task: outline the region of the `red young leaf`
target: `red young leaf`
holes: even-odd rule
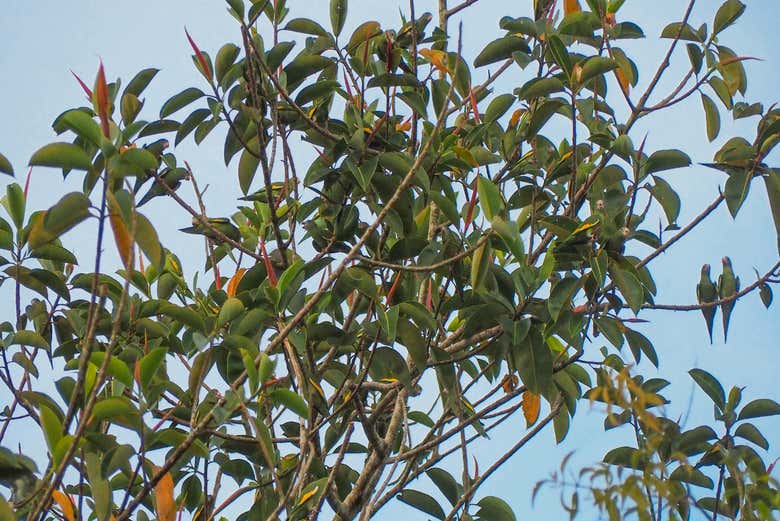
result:
[[[198,61],[202,69],[203,74],[205,75],[207,79],[211,80],[213,74],[210,67],[208,62],[203,54],[197,45],[189,34],[185,27],[185,33],[188,40],[192,48],[196,55]]]

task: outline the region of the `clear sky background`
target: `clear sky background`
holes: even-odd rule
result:
[[[9,0],[4,4],[0,27],[3,49],[0,53],[0,150],[15,166],[18,182],[22,182],[29,157],[37,148],[56,139],[50,124],[65,109],[83,104],[83,93],[70,74],[70,68],[90,84],[102,57],[109,80],[120,76],[126,82],[141,68],[156,67],[162,70],[146,92],[147,119],[151,119],[165,100],[189,85],[205,88],[190,60],[191,51],[184,36],[185,25],[202,49],[213,54],[225,41],[237,41],[239,35],[221,0],[182,0],[114,2],[79,0],[63,2],[28,2]],[[762,396],[780,400],[777,384],[780,317],[777,306],[767,311],[753,294],[739,302],[733,315],[728,346],[723,344],[720,326],[716,327],[715,344],[710,347],[700,313],[653,312],[641,315],[654,323],[641,328],[654,342],[662,361],[659,374],[673,381],[671,417],[683,414],[691,407],[688,427],[711,420],[712,408],[700,393],[689,403],[693,385],[686,370],[698,366],[716,375],[727,389],[732,385],[745,386],[745,401]],[[763,273],[777,260],[775,235],[763,186],[756,184],[738,218],[732,221],[724,205],[694,233],[652,264],[661,303],[695,303],[695,287],[702,263],[710,263],[717,277],[722,255],[730,255],[744,286],[755,280],[754,267]],[[532,485],[557,467],[563,454],[576,450],[575,463],[595,463],[626,434],[602,432],[602,414],[583,405],[566,442],[556,448],[551,431],[543,434],[486,483],[480,494],[500,495],[512,505],[519,519],[564,518],[555,493],[544,494],[533,510],[529,501]],[[775,0],[752,0],[739,24],[723,34],[720,41],[738,53],[763,59],[746,63],[749,79],[747,101],[761,101],[767,106],[779,101],[780,69],[778,24],[780,3]],[[697,162],[709,161],[725,140],[739,133],[753,140],[756,119],[733,124],[726,115],[720,138],[710,145],[704,137],[704,118],[697,95],[668,113],[649,117],[631,134],[637,144],[647,132],[649,149],[680,147]],[[238,190],[234,161],[227,169],[222,162],[222,134],[215,132],[198,150],[189,139],[175,151],[192,165],[201,183],[210,185],[205,199],[211,215],[227,215],[234,211]],[[650,38],[621,44],[636,59],[642,73],[639,90],[648,80],[669,45],[654,38],[668,22],[680,19],[686,3],[681,0],[627,0],[620,19],[638,21]],[[528,16],[532,1],[482,0],[461,15],[465,55],[473,57],[487,42],[503,34],[497,23],[502,16]],[[189,276],[203,267],[194,261],[202,258],[202,243],[175,230],[189,224],[189,215],[161,197],[148,205],[145,212],[159,228],[164,245],[179,255]],[[684,204],[679,223],[685,224],[715,198],[726,179],[717,172],[698,166],[662,175],[677,189]],[[345,36],[358,24],[372,18],[389,27],[398,27],[399,7],[407,13],[408,3],[391,0],[351,1]],[[64,183],[57,171],[39,168],[33,173],[28,208],[36,209],[51,206],[63,193],[81,187],[74,179]],[[485,468],[525,431],[521,417],[478,446],[480,468]],[[327,0],[288,0],[293,16],[312,17],[328,28]],[[94,231],[87,225],[65,237],[86,267],[93,248]],[[694,26],[710,21],[721,1],[700,0],[691,21]],[[688,61],[682,52],[656,92],[663,94],[675,83]],[[772,459],[780,454],[780,422],[764,421]],[[496,88],[509,91],[530,78],[518,69],[503,77]],[[9,285],[0,289],[0,321],[14,314]],[[435,12],[435,0],[417,0],[417,10]],[[294,152],[303,159],[312,153],[300,146]],[[413,511],[399,505],[393,511],[417,516]],[[644,362],[641,369],[650,377],[656,372]],[[778,153],[768,159],[771,166],[780,166]],[[0,404],[9,400],[6,389],[0,390]]]

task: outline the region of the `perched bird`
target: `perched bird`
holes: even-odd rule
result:
[[[215,230],[234,241],[239,241],[241,237],[239,229],[227,218],[208,218],[207,221],[210,226],[206,226],[201,223],[199,219],[193,217],[192,222],[192,226],[180,229],[182,232],[193,234],[203,235],[217,242],[222,242],[222,238],[213,231]]]
[[[718,285],[718,295],[721,300],[735,295],[740,290],[740,282],[739,278],[735,276],[729,257],[722,257],[723,271],[719,278]],[[734,299],[720,304],[723,315],[724,341],[727,341],[728,328],[731,313],[735,304]]]
[[[545,18],[549,15],[549,11],[553,6],[556,0],[534,0],[534,19],[538,21]]]
[[[718,288],[711,279],[710,274],[710,264],[704,264],[701,269],[701,275],[700,280],[696,288],[697,298],[699,304],[711,303],[716,301],[718,297]],[[703,307],[701,310],[706,322],[710,340],[712,344],[713,338],[713,328],[715,315],[717,311],[717,306]]]
[[[168,188],[174,191],[180,187],[182,181],[188,177],[188,171],[183,168],[177,168],[173,169],[167,168],[160,174],[159,179],[163,181]],[[156,179],[151,187],[138,203],[137,206],[141,206],[145,204],[155,197],[166,195],[168,191],[159,180]]]

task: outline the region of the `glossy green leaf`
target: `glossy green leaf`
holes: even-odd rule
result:
[[[721,125],[719,112],[714,102],[706,94],[701,94],[702,102],[705,114],[707,134],[709,141],[715,140],[719,134]]]
[[[529,54],[530,49],[524,39],[511,35],[491,41],[477,56],[474,61],[474,67],[480,67],[508,59],[512,57],[513,53],[518,52]]]
[[[653,196],[661,205],[667,218],[669,226],[675,225],[680,213],[681,205],[681,201],[679,196],[669,183],[662,178],[653,175],[654,184],[650,189]]]
[[[505,208],[505,204],[499,188],[491,181],[483,176],[479,176],[477,182],[480,206],[485,217],[490,221],[503,212]]]
[[[759,430],[753,425],[749,423],[741,423],[734,432],[734,436],[743,438],[766,450],[769,450],[769,442]]]
[[[160,118],[163,119],[201,98],[205,95],[199,88],[190,87],[168,99],[163,105],[160,111]]]
[[[780,415],[780,404],[773,400],[769,399],[758,399],[746,404],[739,413],[738,420],[742,420],[769,416]]]
[[[281,389],[275,389],[269,392],[268,395],[269,399],[278,405],[284,406],[301,417],[307,418],[309,413],[309,408],[304,399],[292,390],[283,388]]]
[[[443,469],[439,468],[432,468],[426,471],[426,474],[445,497],[451,505],[455,506],[462,492],[462,488],[450,473]]]
[[[740,17],[746,8],[745,4],[738,0],[726,0],[717,11],[713,25],[713,30],[714,34],[718,34],[731,25]]]
[[[666,170],[682,168],[690,166],[692,162],[689,156],[685,153],[679,150],[659,150],[650,155],[645,164],[645,173],[650,174]]]
[[[690,369],[689,374],[697,384],[711,399],[719,408],[724,409],[726,398],[723,388],[716,378],[709,373],[701,369]]]
[[[335,35],[339,36],[344,26],[347,16],[347,10],[348,4],[347,0],[330,0],[330,7],[329,11],[332,28]]]
[[[476,503],[480,507],[477,514],[481,520],[490,521],[516,521],[516,517],[510,506],[503,499],[493,496],[486,496]]]
[[[412,489],[404,489],[397,497],[400,501],[413,507],[437,519],[445,520],[445,512],[436,500],[431,496],[425,493]]]
[[[26,198],[20,186],[16,183],[9,183],[6,188],[6,196],[3,202],[15,225],[19,229],[21,228],[24,222],[26,203]]]
[[[97,122],[83,110],[75,109],[65,112],[59,119],[62,124],[82,138],[99,147],[105,139]]]
[[[90,157],[80,146],[69,143],[59,142],[46,145],[36,151],[30,159],[29,165],[34,166],[45,166],[66,169],[89,170],[92,166],[92,162]]]
[[[765,176],[763,176],[770,207],[775,226],[778,254],[780,254],[780,169],[768,169]]]
[[[140,380],[141,389],[146,390],[163,362],[167,353],[167,348],[163,347],[159,347],[150,351],[141,358],[138,362],[138,372]]]
[[[0,173],[9,175],[14,176],[14,171],[12,166],[10,162],[4,154],[0,153]]]
[[[240,299],[233,297],[227,299],[221,307],[217,321],[217,326],[220,327],[235,319],[242,314],[245,310],[244,304]]]
[[[147,68],[138,72],[128,84],[124,91],[137,97],[139,97],[159,71],[159,69]]]

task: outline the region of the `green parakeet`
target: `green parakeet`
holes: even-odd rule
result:
[[[738,292],[740,288],[740,282],[739,278],[735,276],[729,257],[723,257],[722,261],[723,267],[723,271],[718,282],[718,295],[721,300],[728,297],[732,296]],[[728,330],[730,318],[735,302],[733,299],[732,301],[725,302],[720,305],[723,315],[724,341],[727,341]]]
[[[699,304],[714,302],[718,299],[718,291],[717,287],[711,279],[710,272],[710,264],[704,264],[701,269],[701,275],[700,280],[696,288],[697,298]],[[713,340],[713,332],[714,320],[717,310],[716,306],[704,307],[701,310],[706,322],[711,344]]]
[[[226,218],[208,218],[207,220],[211,228],[204,226],[197,218],[193,218],[191,227],[179,229],[186,233],[203,235],[217,242],[221,242],[221,238],[211,229],[215,229],[234,241],[239,241],[241,237],[239,229]]]
[[[183,168],[177,168],[173,169],[167,169],[160,175],[160,179],[172,190],[177,190],[181,184],[182,180],[186,179],[188,175],[188,171]],[[151,187],[138,203],[137,206],[141,206],[149,202],[152,198],[164,195],[168,193],[164,186],[156,179]]]

